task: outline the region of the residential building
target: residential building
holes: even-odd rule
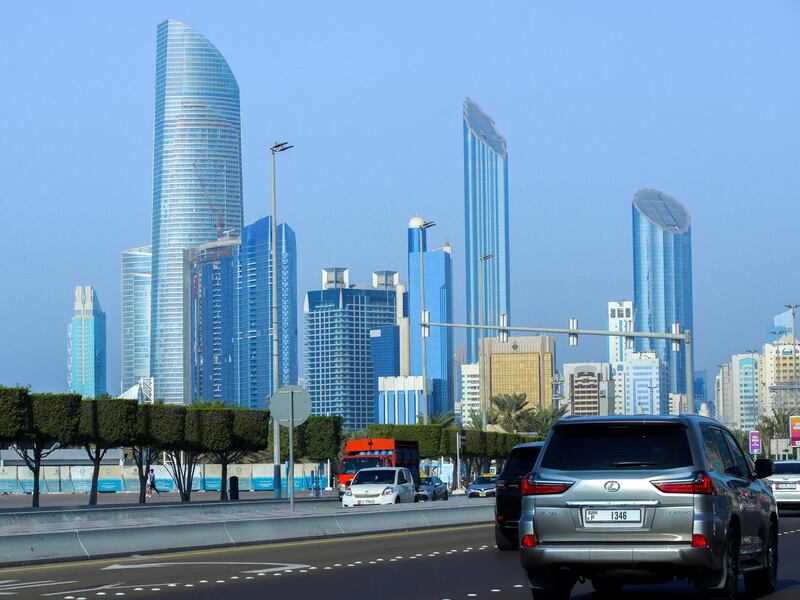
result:
[[[71,393],[79,394],[86,398],[93,398],[107,393],[106,378],[106,316],[101,307],[98,296],[90,285],[75,287],[73,315],[68,327],[68,387]]]
[[[614,414],[614,385],[611,375],[611,367],[609,363],[564,363],[563,368],[564,383],[567,408],[567,414],[575,416],[590,416]]]
[[[150,372],[155,382],[155,396],[169,403],[188,403],[191,390],[191,369],[185,358],[185,332],[190,300],[184,297],[184,251],[215,240],[228,231],[240,231],[242,226],[241,131],[238,84],[225,59],[205,37],[187,25],[172,19],[159,23],[157,33],[153,180],[151,326]]]
[[[375,421],[374,368],[371,354],[370,331],[385,326],[396,324],[397,301],[402,302],[402,292],[390,285],[379,287],[365,284],[349,285],[349,269],[334,267],[322,269],[322,289],[307,292],[304,304],[306,334],[305,339],[305,381],[312,400],[312,415],[338,415],[344,417],[344,428],[351,430],[362,429]]]
[[[480,384],[486,386],[484,398],[488,401],[495,396],[503,394],[525,394],[529,407],[553,407],[553,395],[555,368],[555,338],[548,336],[509,337],[505,343],[498,338],[484,338],[485,348],[484,364],[488,375]]]
[[[785,335],[773,343],[768,343],[763,346],[763,361],[760,393],[762,405],[762,412],[770,414],[772,407],[787,408],[800,411],[800,344],[792,335]]]
[[[427,229],[423,226],[425,221],[417,215],[410,220],[408,230],[408,299],[409,309],[411,374],[422,375],[422,358],[420,274],[420,252],[424,263],[425,308],[429,315],[429,322],[452,323],[452,282],[451,247],[447,244],[440,249],[427,250]],[[426,340],[426,376],[432,381],[433,391],[431,397],[430,414],[444,414],[453,411],[454,399],[451,394],[453,379],[453,332],[452,328],[432,327]]]
[[[643,189],[636,193],[632,207],[633,234],[635,331],[669,333],[675,323],[680,324],[681,331],[693,329],[691,223],[688,211],[681,203],[664,193],[650,189]],[[686,376],[692,377],[692,370],[687,375],[683,349],[675,353],[670,341],[644,338],[636,338],[635,347],[638,352],[655,352],[659,358],[667,363],[669,371],[669,391],[677,393],[686,393]]]
[[[508,162],[506,140],[499,133],[492,118],[475,102],[466,97],[463,108],[464,157],[466,294],[467,324],[480,324],[479,269],[483,268],[483,323],[497,326],[503,313],[511,320],[510,297]],[[478,362],[478,330],[467,330],[467,362]],[[484,262],[480,258],[491,254],[491,259]],[[497,336],[497,332],[486,332],[487,337]]]
[[[715,377],[714,416],[715,418],[730,427],[738,428],[738,416],[734,410],[731,370],[731,363],[720,365],[719,370]]]
[[[460,366],[461,383],[460,415],[462,426],[468,426],[472,424],[472,416],[480,414],[481,410],[480,395],[480,369],[478,363],[465,363]]]
[[[152,255],[149,246],[143,246],[122,251],[121,265],[121,394],[135,385],[143,378],[149,378],[150,372],[151,266]]]
[[[753,352],[732,355],[730,365],[732,402],[733,414],[728,423],[734,428],[747,431],[752,430],[756,427],[759,417],[763,412],[760,399],[760,354]]]
[[[379,391],[376,409],[376,423],[383,424],[402,425],[417,424],[424,408],[432,402],[430,397],[432,388],[430,381],[427,386],[428,398],[424,400],[422,380],[422,376],[397,376],[395,377],[380,377],[378,381]]]
[[[628,415],[643,414],[660,415],[669,413],[669,382],[666,362],[659,358],[655,352],[629,352],[624,362],[616,364],[615,375],[615,392],[619,392],[622,400],[615,403],[615,412]]]
[[[629,300],[623,300],[621,301],[612,301],[608,302],[608,330],[616,332],[634,331],[634,313],[633,302]],[[609,363],[623,362],[627,352],[627,342],[625,337],[608,337],[608,359]]]

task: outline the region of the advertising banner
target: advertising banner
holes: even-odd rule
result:
[[[239,491],[248,491],[252,490],[252,464],[234,464],[228,466],[228,477],[237,476],[239,479]]]
[[[254,491],[272,490],[273,488],[274,476],[273,463],[267,464],[254,464],[252,468],[252,483]]]
[[[800,416],[790,416],[790,434],[791,444],[793,448],[800,447]]]
[[[217,491],[221,490],[222,482],[222,466],[218,464],[206,464],[204,467],[204,489],[207,491]]]
[[[0,467],[0,493],[13,493],[17,492],[17,467]]]
[[[760,454],[762,450],[762,446],[759,431],[749,431],[749,445],[750,453],[755,455]]]
[[[101,465],[99,470],[98,479],[98,492],[120,492],[123,490],[122,475],[122,467],[115,465]]]

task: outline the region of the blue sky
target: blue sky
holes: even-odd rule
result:
[[[109,391],[119,386],[119,251],[149,242],[156,24],[167,17],[183,20],[207,36],[225,55],[239,82],[242,103],[245,219],[249,223],[269,211],[267,145],[287,139],[297,147],[280,158],[280,214],[297,232],[300,292],[318,287],[321,266],[349,266],[355,280],[367,280],[372,269],[405,269],[405,226],[415,212],[437,223],[430,242],[454,245],[457,320],[464,317],[462,99],[469,94],[491,114],[509,143],[513,323],[562,326],[574,315],[586,326],[604,327],[606,301],[632,295],[631,199],[642,186],[662,190],[686,204],[693,216],[696,365],[713,370],[730,355],[763,343],[770,318],[787,302],[800,302],[796,244],[800,164],[800,4],[789,0],[766,2],[404,2],[269,2],[5,3],[2,9],[0,156],[2,223],[0,384],[31,384],[36,391],[60,391],[66,388],[66,328],[75,284],[93,284],[108,315]],[[583,339],[577,350],[558,340],[558,362],[606,358],[604,341]]]

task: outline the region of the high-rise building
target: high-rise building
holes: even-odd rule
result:
[[[575,416],[590,416],[614,414],[614,385],[611,376],[610,363],[564,363],[563,370],[566,403],[568,407],[567,414]]]
[[[710,414],[711,410],[708,394],[708,374],[706,370],[699,370],[694,372],[694,396],[692,410],[693,414]]]
[[[796,411],[800,410],[800,345],[792,335],[785,335],[773,343],[763,345],[763,364],[760,393],[762,406],[762,412],[769,414],[773,407],[789,409]]]
[[[760,355],[756,353],[743,353],[732,355],[730,365],[732,402],[733,414],[730,420],[731,427],[747,431],[755,429],[762,411],[759,391],[761,386],[760,369]]]
[[[322,289],[307,292],[304,304],[306,334],[305,339],[305,382],[312,399],[312,415],[336,415],[344,417],[344,428],[351,430],[362,429],[375,421],[374,371],[370,343],[370,331],[378,328],[396,323],[396,304],[402,301],[402,292],[392,285],[376,286],[363,284],[350,286],[348,269],[333,267],[322,270]]]
[[[460,369],[461,377],[461,389],[460,412],[461,422],[464,427],[474,425],[473,420],[473,415],[479,415],[481,410],[480,397],[480,372],[478,363],[466,363],[461,365]]]
[[[466,293],[467,324],[477,325],[480,321],[480,269],[483,268],[483,320],[485,324],[498,326],[501,314],[507,315],[510,323],[509,202],[508,193],[508,162],[506,140],[497,131],[494,120],[469,98],[465,98],[463,110],[464,153]],[[478,330],[467,330],[467,362],[478,362]],[[482,262],[480,257],[490,255],[491,259]],[[484,336],[495,337],[496,332],[487,332]]]
[[[185,403],[190,400],[191,374],[184,347],[189,298],[184,297],[184,251],[215,240],[227,231],[239,231],[242,227],[241,133],[238,85],[225,59],[207,39],[189,26],[171,19],[159,24],[157,34],[153,183],[151,329],[150,371],[155,383],[155,396],[169,403]]]
[[[149,245],[122,251],[121,263],[121,392],[125,392],[144,378],[149,378],[150,374],[151,265],[152,256]]]
[[[689,213],[681,203],[664,193],[650,189],[643,189],[636,193],[632,207],[633,239],[635,331],[669,333],[674,323],[679,323],[682,330],[693,330],[691,225]],[[669,340],[636,338],[635,346],[637,351],[654,351],[660,359],[667,362],[671,392],[686,393],[686,367],[682,348],[679,354],[673,350]]]
[[[260,409],[267,408],[267,400],[273,393],[272,304],[271,217],[265,217],[244,228],[241,233],[241,242],[236,252],[237,286],[237,359],[238,405],[245,408]],[[298,379],[297,284],[297,254],[295,233],[286,223],[277,225],[278,351],[279,387],[296,384]]]
[[[769,332],[772,339],[786,336],[795,337],[794,330],[794,319],[791,308],[779,314],[774,317],[772,326]]]
[[[107,393],[106,380],[106,317],[100,306],[99,298],[92,287],[87,285],[75,287],[73,315],[68,327],[68,387],[71,393],[79,394],[86,398],[93,398]]]
[[[642,414],[660,415],[669,413],[669,382],[666,362],[661,359],[653,352],[629,352],[624,362],[616,364],[614,372],[616,401],[615,402],[615,413],[631,415]]]
[[[634,325],[634,313],[633,302],[629,300],[624,300],[620,301],[612,301],[608,302],[608,331],[620,332],[633,331]],[[608,359],[609,363],[623,362],[627,352],[626,341],[625,337],[608,337]]]
[[[422,375],[421,343],[420,251],[424,262],[425,309],[429,312],[429,322],[452,323],[452,282],[451,247],[447,244],[440,249],[427,250],[427,229],[423,228],[424,220],[418,216],[410,219],[408,231],[408,301],[409,305],[411,374]],[[452,328],[432,327],[426,340],[426,376],[432,381],[433,389],[431,396],[430,414],[444,414],[453,411],[454,399],[451,395],[453,376],[453,333]]]
[[[488,402],[495,396],[505,394],[525,394],[529,407],[553,407],[553,391],[556,359],[555,352],[555,338],[548,336],[520,336],[510,338],[504,342],[497,338],[484,338],[485,350],[484,363],[487,373],[486,379],[482,378],[481,385],[485,386],[485,398]]]
[[[719,371],[715,377],[714,417],[730,427],[738,427],[738,415],[734,412],[731,370],[731,364],[720,365]]]
[[[378,382],[379,388],[375,423],[382,424],[401,425],[418,424],[424,407],[430,404],[432,386],[430,380],[427,385],[428,397],[427,402],[423,397],[422,376],[400,376],[392,377],[379,377]]]

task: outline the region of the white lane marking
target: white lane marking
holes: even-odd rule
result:
[[[524,586],[520,584],[516,584],[515,583],[514,588],[521,588]]]
[[[497,593],[501,591],[502,590],[498,589],[494,588],[496,589],[491,589],[490,592]]]
[[[25,590],[38,587],[42,587],[60,585],[65,585],[77,583],[77,581],[38,580],[40,581],[29,582],[7,583],[0,586],[0,596],[4,596],[17,595],[17,590]]]

